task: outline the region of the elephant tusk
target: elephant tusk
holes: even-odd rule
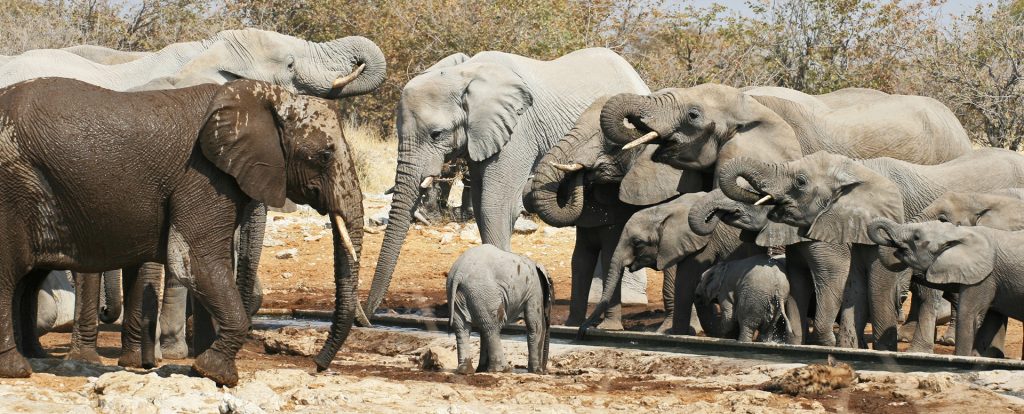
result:
[[[561,164],[552,162],[549,164],[560,170],[567,172],[573,172],[578,171],[584,168],[584,165],[579,163],[565,164]]]
[[[420,187],[424,189],[429,188],[433,183],[435,178],[432,176],[428,176],[421,182]]]
[[[427,226],[431,226],[432,225],[430,221],[423,215],[421,211],[417,209],[413,214],[414,218],[418,220]]]
[[[772,200],[774,196],[770,195],[765,195],[765,196],[758,200],[752,205],[757,206],[759,206],[764,204]]]
[[[342,238],[343,243],[348,253],[353,260],[353,261],[358,263],[359,259],[353,244],[348,230],[343,217],[337,214],[333,215],[335,225]]]
[[[626,144],[622,147],[622,150],[628,150],[647,143],[652,141],[658,138],[659,134],[655,131],[652,131],[633,141]]]
[[[349,74],[345,76],[335,79],[332,84],[332,88],[336,89],[340,89],[354,80],[358,77],[365,68],[366,64],[364,63],[357,67]]]

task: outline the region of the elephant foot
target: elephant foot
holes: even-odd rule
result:
[[[580,326],[584,323],[584,319],[583,317],[579,317],[572,315],[570,315],[564,323],[564,326],[569,326],[576,327]]]
[[[12,347],[6,351],[0,353],[0,377],[5,378],[28,378],[32,373],[32,369],[27,359],[19,353],[15,347]]]
[[[898,337],[897,338],[899,342],[907,343],[911,342],[915,333],[917,329],[917,322],[908,322],[899,327],[897,333]]]
[[[809,339],[812,344],[824,346],[835,347],[836,345],[836,336],[831,330],[824,332],[815,331]]]
[[[102,361],[95,348],[76,348],[71,349],[65,356],[65,360],[72,360],[83,361],[98,364],[102,364]]]
[[[499,373],[503,373],[512,372],[512,366],[507,363],[502,366],[497,366],[497,364],[493,364],[489,366],[486,372]]]
[[[168,359],[173,359],[178,360],[188,358],[188,349],[187,344],[182,341],[176,341],[169,343],[162,343],[159,348],[162,357]]]
[[[153,365],[145,366],[142,356],[141,349],[122,349],[121,355],[118,360],[118,365],[127,368],[143,368],[147,369],[153,367]]]
[[[192,370],[201,376],[211,379],[219,386],[223,386],[234,387],[238,381],[238,377],[237,368],[234,359],[213,349],[209,349],[196,358],[192,366]]]
[[[935,340],[937,344],[949,346],[955,346],[955,330],[950,327],[947,327],[943,335]]]
[[[465,375],[472,374],[475,372],[473,366],[472,359],[467,359],[458,365],[455,371],[456,374]]]
[[[624,330],[621,320],[613,319],[606,319],[600,323],[597,328],[604,330],[610,330],[617,331]]]
[[[673,331],[673,322],[670,316],[664,320],[659,326],[656,330],[656,333],[665,334],[669,333]]]
[[[912,344],[907,350],[907,352],[924,353],[933,353],[934,351],[932,344]]]

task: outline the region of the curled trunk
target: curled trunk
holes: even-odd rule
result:
[[[600,119],[600,125],[606,139],[618,145],[624,145],[641,137],[643,133],[637,129],[625,126],[627,121],[631,122],[640,119],[649,108],[651,97],[628,93],[622,93],[612,97],[607,101],[602,109]]]
[[[721,195],[714,195],[718,193],[709,193],[691,206],[688,218],[688,223],[692,231],[697,234],[703,236],[710,235],[718,225],[720,221],[720,210],[722,203],[720,199]]]
[[[361,74],[354,80],[343,87],[337,92],[337,97],[347,97],[365,94],[375,90],[385,81],[386,71],[385,57],[381,49],[372,41],[362,36],[350,36],[324,43],[320,45],[327,56],[341,56],[349,61],[353,70],[365,64]]]
[[[418,168],[405,157],[400,156],[389,219],[381,247],[376,269],[365,308],[365,314],[371,317],[380,304],[389,287],[399,256],[402,246],[407,235],[413,212],[416,208],[419,200],[419,188],[420,178],[418,172]]]
[[[556,167],[551,163],[562,164],[568,164],[572,162],[571,154],[578,140],[577,135],[570,135],[564,138],[543,157],[536,168],[531,184],[530,190],[524,198],[525,206],[528,210],[538,215],[545,223],[557,227],[573,226],[582,213],[584,202],[583,170],[570,173]],[[568,190],[568,195],[560,197],[562,190]]]
[[[343,244],[343,234],[345,230],[340,228],[338,218],[332,214],[331,220],[334,249],[335,308],[332,317],[331,327],[325,344],[314,360],[319,371],[327,369],[349,334],[355,317],[358,304],[356,289],[358,285],[358,256],[361,251],[363,233],[362,216],[360,211],[345,218],[345,227],[357,254],[356,258],[351,256]]]
[[[121,317],[122,308],[121,270],[110,270],[102,273],[101,279],[103,286],[101,293],[102,297],[100,302],[99,319],[104,323],[114,323]]]
[[[719,187],[726,196],[734,200],[749,204],[756,203],[764,194],[771,194],[768,183],[777,178],[779,166],[747,158],[738,158],[728,162],[723,166],[719,180]],[[755,192],[743,187],[737,182],[737,178],[743,178],[752,186]]]
[[[895,248],[901,247],[899,241],[902,240],[902,234],[903,230],[896,227],[897,223],[885,218],[880,218],[871,222],[868,227],[868,235],[871,240],[880,246]]]

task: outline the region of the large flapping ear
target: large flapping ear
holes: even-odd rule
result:
[[[493,63],[464,64],[463,74],[468,80],[464,101],[467,113],[467,129],[469,157],[474,161],[481,161],[490,157],[496,153],[509,141],[520,116],[532,105],[532,94],[522,78],[509,68]]]
[[[769,221],[767,225],[756,235],[755,244],[759,246],[766,247],[786,246],[811,240],[799,235],[798,228],[787,224]]]
[[[828,206],[817,216],[807,230],[807,234],[811,239],[836,243],[874,244],[869,237],[867,231],[870,222],[878,218],[886,218],[901,223],[904,219],[904,208],[902,196],[896,184],[861,164],[845,157],[838,164],[829,167],[839,191],[831,195]]]
[[[426,72],[434,70],[453,66],[461,64],[465,62],[471,58],[464,53],[457,52],[443,58],[428,68],[423,71]]]
[[[240,80],[227,83],[218,90],[208,106],[205,123],[200,132],[198,140],[203,154],[219,169],[234,177],[243,191],[252,198],[274,207],[283,207],[286,197],[286,168],[281,129],[277,108],[281,100],[291,96],[281,88],[260,81]]]
[[[975,230],[967,227],[955,227],[948,224],[944,224],[955,236],[952,240],[953,246],[948,248],[939,255],[928,269],[925,276],[927,281],[938,284],[950,284],[973,285],[979,283],[987,277],[994,270],[994,249],[987,238]]]
[[[739,157],[746,157],[769,162],[780,162],[798,159],[802,156],[801,143],[798,136],[792,127],[780,116],[763,102],[791,102],[776,98],[759,96],[755,97],[743,94],[741,100],[735,107],[735,118],[740,122],[732,138],[723,144],[719,152],[718,167],[724,166],[726,161]]]
[[[662,271],[682,259],[699,251],[705,247],[710,239],[711,235],[701,236],[691,230],[688,222],[689,208],[684,208],[677,206],[676,210],[670,214],[660,223],[658,232],[660,236],[656,261],[657,268]]]
[[[682,171],[663,163],[654,162],[651,157],[658,146],[652,145],[646,145],[642,152],[630,167],[623,179],[619,192],[619,200],[628,204],[642,206],[658,204],[681,194],[701,190],[701,179],[699,173]]]
[[[715,264],[702,273],[695,292],[698,297],[702,298],[704,303],[708,304],[717,299],[722,286],[722,272],[727,262],[720,262]]]

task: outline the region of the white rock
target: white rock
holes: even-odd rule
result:
[[[268,236],[264,238],[263,246],[266,247],[276,247],[283,246],[285,243],[281,241]]]
[[[452,243],[455,239],[455,234],[453,233],[443,233],[439,241],[440,244],[445,245]]]
[[[239,398],[256,404],[260,409],[270,411],[279,411],[284,404],[284,402],[278,394],[269,386],[262,382],[248,382],[237,387],[234,391],[234,395]]]
[[[298,254],[298,249],[294,248],[290,248],[292,249],[287,249],[279,251],[275,254],[275,258],[280,259],[289,259],[294,257]]]
[[[537,231],[539,227],[538,224],[531,220],[520,216],[515,220],[513,231],[518,234],[531,234]]]

